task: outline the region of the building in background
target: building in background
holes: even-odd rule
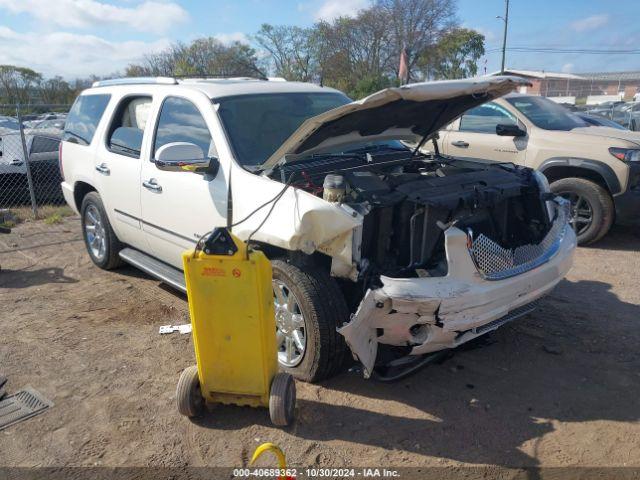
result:
[[[633,100],[634,96],[640,92],[640,71],[618,72],[598,72],[574,74],[528,70],[506,69],[505,74],[518,76],[526,78],[532,83],[532,87],[521,87],[521,93],[526,93],[545,96],[562,103],[573,103],[583,101],[590,103],[596,103],[614,100]],[[490,75],[500,75],[499,71]]]

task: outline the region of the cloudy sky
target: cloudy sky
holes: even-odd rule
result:
[[[340,15],[350,15],[368,4],[368,0],[30,0],[0,0],[0,63],[32,67],[48,76],[59,74],[69,79],[90,74],[106,75],[120,70],[146,53],[159,50],[176,40],[187,41],[202,36],[215,35],[223,41],[246,40],[262,23],[308,25],[320,19],[330,19]],[[601,0],[511,0],[508,45],[512,47],[617,50],[640,50],[640,0],[620,0],[616,2]],[[515,51],[507,53],[507,66],[511,68],[572,72],[640,70],[640,54],[621,54],[593,55],[569,53],[542,53]],[[504,14],[504,0],[458,0],[458,18],[463,25],[481,31],[486,37],[487,56],[481,62],[481,70],[494,71],[499,69],[503,22],[495,16]]]

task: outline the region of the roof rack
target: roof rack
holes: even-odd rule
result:
[[[174,75],[175,78],[179,80],[183,79],[204,80],[211,80],[228,79],[237,80],[241,79],[246,80],[268,80],[268,77],[261,72],[257,71],[255,76],[248,75],[242,72],[236,72],[223,74],[217,73],[194,74],[182,75]]]
[[[117,78],[105,80],[101,80],[93,82],[92,87],[100,87],[124,85],[154,84],[167,85],[174,85],[178,84],[180,80],[204,81],[211,80],[220,80],[224,79],[231,80],[252,80],[275,81],[286,81],[278,77],[271,77],[261,76],[251,77],[244,75],[178,75],[173,77],[131,77]]]
[[[176,79],[172,77],[127,77],[123,78],[96,81],[92,85],[92,87],[100,87],[120,85],[152,84],[173,85],[178,83]]]

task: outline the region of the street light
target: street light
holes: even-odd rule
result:
[[[504,74],[505,70],[505,61],[506,49],[507,33],[509,13],[509,0],[505,0],[505,16],[496,16],[497,19],[501,19],[504,23],[504,31],[503,40],[502,55],[501,70],[501,74]]]

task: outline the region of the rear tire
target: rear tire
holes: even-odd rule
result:
[[[589,180],[581,178],[565,178],[553,182],[550,186],[552,192],[572,201],[573,224],[579,245],[588,245],[601,239],[610,229],[615,217],[615,211],[612,199],[608,192],[601,186]],[[582,199],[583,208],[579,209],[576,216],[576,207],[574,199]],[[590,223],[580,223],[586,216],[583,212],[590,211]]]
[[[275,376],[272,382],[269,395],[269,412],[272,423],[277,426],[288,426],[294,421],[294,415],[296,399],[296,392],[295,381],[291,375],[283,372],[278,372]]]
[[[349,311],[343,295],[336,282],[324,271],[314,266],[297,266],[282,260],[273,260],[272,264],[274,281],[281,282],[294,295],[304,319],[305,346],[302,360],[297,365],[290,367],[280,364],[282,370],[305,382],[316,382],[334,375],[339,371],[343,364],[346,347],[343,337],[335,330],[349,319]]]
[[[99,194],[93,191],[86,194],[82,201],[80,210],[83,236],[86,248],[94,264],[100,268],[110,270],[122,266],[123,262],[118,255],[123,246],[118,239],[111,226]],[[89,231],[91,227],[99,231],[99,241],[91,236],[91,232]],[[96,247],[100,242],[104,242],[103,247]]]
[[[177,386],[176,393],[176,400],[178,412],[182,415],[191,418],[200,416],[204,410],[204,401],[201,392],[199,381],[197,366],[193,365],[184,369],[180,376]]]

